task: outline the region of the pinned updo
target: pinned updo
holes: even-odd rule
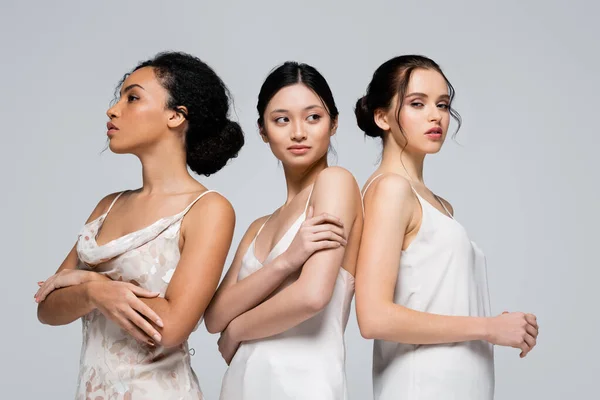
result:
[[[367,136],[383,138],[384,131],[375,123],[374,112],[379,109],[389,109],[393,99],[397,94],[399,99],[398,112],[396,118],[397,122],[400,127],[399,116],[410,80],[412,73],[415,69],[428,69],[438,71],[446,81],[450,98],[449,105],[449,111],[451,115],[458,123],[458,127],[455,133],[459,130],[462,123],[461,117],[452,107],[455,91],[437,63],[426,57],[418,55],[403,55],[391,59],[382,64],[374,73],[371,81],[368,86],[366,95],[358,99],[355,106],[355,114],[358,126]]]
[[[161,52],[151,59],[141,63],[130,72],[146,67],[152,67],[158,80],[168,93],[167,108],[180,111],[180,107],[185,107],[188,111],[184,114],[189,126],[185,134],[186,161],[191,170],[201,175],[209,176],[224,167],[229,160],[236,157],[244,142],[243,132],[239,124],[229,119],[230,94],[226,86],[216,73],[205,63],[198,58],[184,52]],[[130,73],[125,75],[119,84],[117,91],[121,86]]]

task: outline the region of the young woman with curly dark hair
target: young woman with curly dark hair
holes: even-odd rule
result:
[[[114,153],[135,155],[142,162],[142,188],[108,195],[99,202],[81,231],[76,244],[53,276],[41,283],[36,297],[39,321],[51,325],[64,325],[82,317],[83,337],[77,399],[98,398],[113,399],[156,398],[201,399],[202,395],[197,379],[191,367],[187,339],[198,324],[217,286],[232,239],[235,220],[234,209],[223,196],[203,186],[190,175],[187,168],[207,176],[216,172],[238,153],[244,142],[241,126],[228,119],[229,101],[227,88],[211,68],[197,58],[184,53],[162,53],[139,65],[120,82],[118,101],[107,111],[109,147]]]

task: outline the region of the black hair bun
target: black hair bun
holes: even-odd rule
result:
[[[207,176],[217,172],[226,165],[229,160],[236,157],[244,144],[244,137],[242,129],[238,123],[228,119],[221,131],[209,136],[204,135],[190,134],[189,130],[186,139],[187,164],[195,172]]]
[[[373,137],[382,137],[382,131],[380,127],[375,123],[374,116],[374,111],[368,107],[367,98],[368,97],[364,96],[357,100],[355,107],[355,114],[357,122],[358,127],[368,136]]]

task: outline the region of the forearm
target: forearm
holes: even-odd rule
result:
[[[255,307],[263,301],[279,287],[290,274],[291,270],[285,263],[281,257],[277,257],[271,262],[242,280],[226,288],[215,296],[205,315],[205,323],[208,331],[212,333],[221,332],[226,328],[231,321],[245,312]]]
[[[303,291],[300,285],[296,282],[285,289],[273,297],[251,310],[244,313],[233,320],[228,328],[231,329],[231,335],[235,340],[240,342],[259,339],[272,336],[286,331],[296,326],[312,317],[322,310],[321,306],[310,300],[310,296]]]
[[[438,344],[462,342],[476,340],[487,340],[487,318],[483,317],[455,316],[447,316],[417,311],[392,303],[387,303],[376,307],[371,307],[359,313],[359,326],[363,337],[401,343],[414,344]]]
[[[47,296],[45,300],[38,304],[38,318],[41,323],[55,326],[68,324],[94,310],[95,308],[90,299],[87,283],[76,285],[55,290]]]

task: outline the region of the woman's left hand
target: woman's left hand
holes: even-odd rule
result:
[[[39,289],[34,297],[37,303],[41,302],[53,291],[60,288],[76,285],[94,280],[100,279],[104,276],[94,272],[75,269],[65,269],[53,275],[45,281],[38,282]]]
[[[228,327],[222,332],[218,341],[218,347],[221,354],[228,366],[235,355],[241,343],[232,338],[231,331]]]

